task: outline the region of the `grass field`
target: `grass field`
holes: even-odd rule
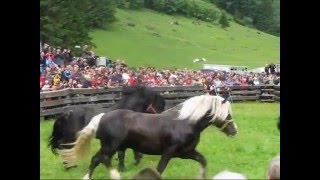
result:
[[[244,103],[234,103],[233,106],[234,119],[238,126],[239,133],[236,138],[230,138],[226,136],[216,128],[211,127],[205,130],[202,134],[200,142],[197,148],[206,158],[208,163],[208,178],[221,171],[226,169],[242,173],[246,175],[248,179],[266,179],[266,170],[271,159],[280,153],[280,133],[277,128],[277,123],[280,112],[280,103],[242,102]],[[84,176],[89,165],[90,157],[79,162],[78,168],[65,172],[60,159],[52,154],[47,145],[47,140],[52,130],[53,121],[45,121],[40,123],[40,179],[79,179]],[[196,178],[199,171],[199,167],[198,163],[192,160],[172,159],[169,163],[163,174],[163,178],[177,178],[181,179]],[[128,150],[125,162],[127,168],[126,172],[121,173],[122,178],[130,178],[141,169],[148,166],[155,168],[161,156],[145,155],[138,167],[133,165],[133,155],[132,150]],[[104,179],[109,178],[109,173],[103,165],[99,165],[96,169],[93,176],[94,179]],[[91,154],[95,153],[99,148],[97,139],[95,140],[91,150]],[[117,166],[116,160],[112,161],[113,166]]]
[[[245,65],[251,68],[260,67],[272,61],[276,63],[280,62],[280,38],[261,32],[257,30],[248,28],[232,22],[230,27],[224,30],[216,24],[203,22],[199,25],[192,24],[192,19],[179,16],[171,16],[155,12],[151,10],[143,10],[139,11],[125,10],[118,9],[116,15],[118,21],[114,23],[106,29],[93,31],[91,34],[93,41],[97,46],[95,50],[98,55],[102,56],[106,56],[112,59],[122,59],[130,66],[153,66],[157,68],[169,67],[198,69],[202,67],[202,63],[193,63],[192,60],[196,58],[206,58],[208,64],[222,64]],[[170,25],[171,20],[177,20],[180,25]],[[128,21],[137,24],[133,27],[127,25]]]

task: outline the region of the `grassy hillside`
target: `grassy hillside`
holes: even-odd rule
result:
[[[252,68],[262,66],[270,61],[279,62],[280,56],[280,38],[242,26],[232,22],[230,27],[224,30],[217,25],[211,23],[201,22],[199,26],[191,22],[195,20],[179,16],[171,16],[155,12],[151,10],[134,11],[130,10],[122,10],[118,9],[116,16],[118,21],[114,23],[105,30],[97,30],[91,33],[93,41],[97,46],[95,50],[98,55],[110,57],[112,59],[121,59],[131,66],[154,66],[158,68],[166,67],[170,67],[199,69],[203,65],[200,63],[193,63],[192,59],[203,57],[207,59],[207,63],[218,64],[223,64],[246,65]],[[173,25],[169,23],[174,20],[178,21],[180,25]],[[135,22],[135,27],[126,25],[129,22]]]

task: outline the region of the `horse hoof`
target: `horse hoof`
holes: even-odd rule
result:
[[[135,160],[133,164],[136,165],[137,165],[141,162],[136,160]]]
[[[86,180],[90,180],[89,174],[87,174],[81,179]]]

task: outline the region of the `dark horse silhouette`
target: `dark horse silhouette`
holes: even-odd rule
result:
[[[70,165],[74,164],[78,158],[83,158],[87,156],[89,152],[90,142],[94,136],[100,140],[101,146],[100,150],[93,156],[87,174],[82,178],[90,179],[95,168],[102,162],[109,170],[111,167],[111,158],[117,150],[125,151],[128,148],[150,155],[162,155],[158,164],[157,169],[160,174],[164,171],[170,159],[176,157],[184,159],[193,159],[201,164],[200,177],[205,179],[207,161],[204,156],[195,149],[200,139],[200,133],[210,125],[220,128],[222,132],[229,136],[235,136],[237,133],[237,128],[232,119],[232,111],[230,102],[219,96],[212,96],[207,94],[193,97],[178,105],[160,114],[149,114],[120,109],[107,113],[102,113],[94,117],[92,121],[85,128],[79,132],[79,135],[72,149],[60,150],[58,152],[66,163]],[[119,179],[119,174],[116,169],[111,169],[110,174],[112,178],[116,178],[112,175],[117,175]]]
[[[78,130],[79,131],[87,125],[88,125],[92,118],[96,115],[100,113],[106,113],[113,110],[118,109],[127,109],[132,110],[137,112],[154,113],[159,113],[163,112],[165,105],[165,101],[164,97],[157,92],[155,92],[143,86],[133,86],[129,87],[123,87],[122,99],[118,103],[113,106],[109,108],[103,108],[99,106],[92,107],[80,106],[74,106],[66,109],[63,113],[59,115],[54,124],[52,133],[50,137],[48,146],[51,147],[52,152],[55,154],[57,149],[69,149],[73,147],[72,145],[64,145],[75,141]],[[119,170],[121,171],[125,170],[124,162],[125,152],[120,150],[118,153],[119,166]],[[142,154],[136,151],[134,151],[135,160],[133,164],[137,165],[142,157]],[[77,166],[69,166],[64,163],[66,169]]]

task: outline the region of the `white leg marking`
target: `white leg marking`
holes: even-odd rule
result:
[[[234,122],[233,121],[235,129],[238,131],[238,128],[236,123]]]
[[[121,178],[120,177],[120,173],[115,169],[111,169],[110,172],[110,177],[111,179],[120,180]]]
[[[202,166],[200,166],[199,177],[199,179],[204,179],[205,178],[206,168],[205,168]]]
[[[81,179],[86,180],[90,180],[89,173],[88,173]]]

